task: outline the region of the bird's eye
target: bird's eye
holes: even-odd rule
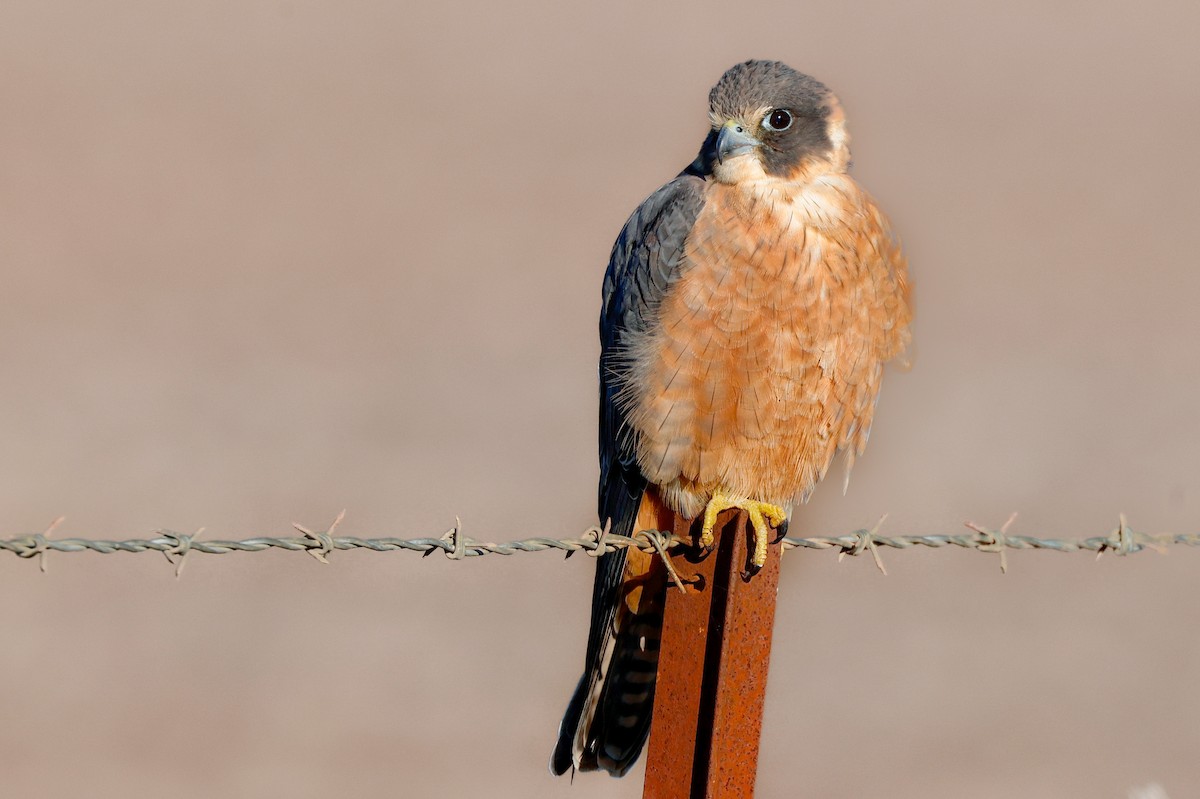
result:
[[[776,131],[782,131],[787,129],[792,125],[793,117],[791,113],[784,109],[775,109],[763,121],[763,127],[769,130]]]

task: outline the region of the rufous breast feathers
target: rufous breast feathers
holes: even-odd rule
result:
[[[639,466],[650,481],[661,486],[667,503],[688,517],[698,514],[714,490],[788,506],[795,496],[806,496],[843,447],[851,460],[865,447],[885,362],[902,354],[908,343],[911,312],[905,260],[887,222],[872,200],[848,175],[834,173],[801,184],[777,181],[732,185],[709,182],[706,201],[687,240],[684,268],[658,308],[657,322],[632,345],[624,399],[638,443]]]

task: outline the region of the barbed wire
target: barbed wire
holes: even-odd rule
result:
[[[43,533],[0,540],[0,549],[25,559],[37,558],[44,573],[48,552],[137,553],[151,551],[163,554],[180,575],[187,557],[193,553],[219,555],[240,552],[261,552],[274,549],[304,552],[325,564],[333,551],[360,549],[376,552],[411,551],[427,556],[440,551],[453,561],[492,554],[501,555],[558,550],[569,556],[580,550],[594,557],[628,547],[664,555],[672,548],[693,544],[669,532],[641,531],[629,536],[615,535],[606,528],[593,527],[574,538],[535,537],[500,543],[475,540],[465,535],[460,520],[442,536],[406,539],[389,537],[367,538],[334,535],[346,514],[343,510],[325,531],[314,531],[298,524],[293,525],[303,536],[287,537],[258,536],[239,540],[199,540],[204,528],[188,535],[161,528],[146,538],[107,540],[50,537],[64,519],[56,519]],[[1094,552],[1098,558],[1106,552],[1127,555],[1148,549],[1162,552],[1172,545],[1200,546],[1200,534],[1147,534],[1134,531],[1122,515],[1118,526],[1108,535],[1080,539],[1046,538],[1008,534],[1008,529],[1016,518],[1015,512],[998,530],[971,522],[964,523],[970,532],[959,534],[907,535],[880,535],[885,516],[873,527],[838,536],[784,537],[781,544],[786,549],[837,550],[840,558],[870,553],[878,568],[886,575],[879,548],[957,548],[999,554],[1001,571],[1007,571],[1007,550],[1050,550],[1060,552]]]

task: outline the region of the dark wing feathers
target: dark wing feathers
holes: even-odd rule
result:
[[[619,518],[612,511],[624,508],[624,498],[640,497],[645,482],[636,466],[636,448],[627,428],[623,409],[617,399],[622,387],[617,376],[625,370],[629,335],[644,332],[651,326],[652,317],[668,287],[676,278],[682,261],[686,240],[703,203],[703,180],[685,173],[651,195],[630,218],[615,243],[603,284],[603,306],[599,328],[602,351],[599,370],[600,392],[599,448],[600,456],[599,513],[601,521]]]
[[[610,520],[612,534],[630,535],[647,484],[637,465],[636,445],[619,398],[622,388],[619,376],[625,371],[629,334],[648,330],[660,301],[681,270],[686,241],[704,200],[705,181],[702,176],[708,165],[703,151],[694,164],[644,201],[629,219],[614,244],[603,284],[603,303],[599,327],[602,352],[600,359],[599,455],[600,471],[598,510],[601,525]],[[561,724],[559,741],[551,761],[551,770],[560,775],[573,766],[573,743],[586,703],[601,675],[601,662],[607,641],[612,637],[618,594],[626,564],[624,549],[599,557],[594,583],[591,626],[583,675]]]
[[[605,278],[600,329],[601,351],[599,373],[600,393],[599,438],[600,477],[597,509],[601,525],[611,519],[613,534],[629,535],[647,482],[637,466],[636,442],[627,425],[624,408],[617,398],[623,388],[618,378],[626,369],[629,334],[647,331],[662,298],[679,273],[687,237],[703,204],[704,180],[684,173],[652,194],[633,214],[615,242]],[[614,613],[610,595],[620,581],[625,561],[623,550],[599,558],[593,601],[592,633],[588,645],[588,663],[592,662]]]

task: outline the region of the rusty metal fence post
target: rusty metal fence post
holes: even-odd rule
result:
[[[764,568],[747,578],[747,519],[743,512],[728,512],[719,520],[716,547],[700,557],[691,547],[673,549],[672,563],[688,590],[667,592],[643,799],[748,799],[753,796],[779,576],[781,545],[773,542]],[[677,518],[674,533],[682,537],[690,536],[688,522]]]

